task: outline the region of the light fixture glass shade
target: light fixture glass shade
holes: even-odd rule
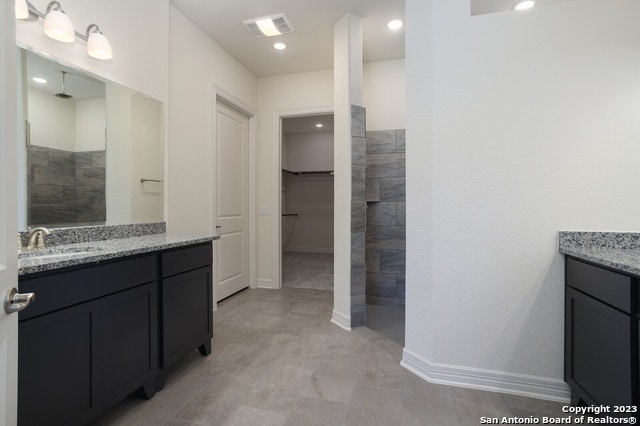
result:
[[[75,39],[75,33],[73,25],[68,17],[60,10],[51,10],[46,16],[44,23],[44,33],[49,37],[56,40],[64,42],[73,42]]]
[[[112,59],[113,55],[111,46],[109,42],[105,36],[101,33],[96,31],[89,34],[87,44],[87,51],[88,55],[94,58],[103,60],[107,60]]]
[[[26,20],[29,16],[29,11],[28,7],[27,2],[26,0],[15,0],[15,15],[16,19]]]

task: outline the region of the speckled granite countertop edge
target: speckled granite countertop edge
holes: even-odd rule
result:
[[[64,245],[59,245],[46,249],[46,254],[53,254],[59,257],[40,257],[32,255],[18,260],[18,275],[21,276],[44,271],[51,271],[67,267],[99,262],[112,259],[140,254],[149,253],[179,247],[203,243],[219,239],[218,235],[192,235],[170,234],[152,234],[125,238],[109,239],[105,240]]]
[[[559,249],[560,253],[630,274],[640,276],[640,233],[614,232],[579,232],[561,231],[559,235]]]

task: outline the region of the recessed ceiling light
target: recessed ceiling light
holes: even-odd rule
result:
[[[402,20],[400,20],[396,19],[396,20],[389,21],[387,24],[387,27],[392,30],[397,30],[403,27],[404,24]]]
[[[46,79],[38,77],[33,77],[32,80],[40,84],[44,84],[48,82]]]
[[[287,48],[287,45],[281,42],[278,42],[274,44],[273,47],[278,50],[283,50]]]
[[[323,126],[323,124],[322,123],[319,123],[315,124],[315,127],[320,128],[324,127]]]
[[[524,10],[532,8],[535,4],[535,1],[531,0],[524,0],[526,1],[522,1],[516,4],[514,8],[516,10]]]

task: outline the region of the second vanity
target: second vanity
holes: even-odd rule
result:
[[[612,408],[608,415],[614,417],[637,417],[640,400],[640,234],[629,233],[573,232],[560,232],[560,251],[565,257],[565,379],[571,388],[573,405],[603,405]]]
[[[142,230],[141,235],[54,246],[35,255],[28,254],[19,261],[19,285],[21,293],[34,292],[37,301],[19,314],[19,358],[18,419],[20,425],[40,425],[85,424],[135,391],[144,398],[150,398],[162,388],[169,368],[196,348],[205,356],[211,352],[212,321],[212,241],[218,237],[147,234]]]

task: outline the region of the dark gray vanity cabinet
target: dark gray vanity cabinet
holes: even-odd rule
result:
[[[565,379],[571,387],[573,404],[583,403],[610,406],[637,406],[639,385],[638,330],[638,278],[584,262],[567,256],[565,267],[566,280],[565,315]]]
[[[162,273],[161,290],[161,336],[162,344],[160,368],[168,368],[178,360],[197,347],[203,355],[208,355],[211,350],[211,339],[213,335],[212,316],[212,245],[208,244],[164,252],[161,256]]]
[[[18,425],[85,425],[105,410],[135,391],[148,399],[162,386],[166,373],[164,369],[195,348],[206,354],[202,347],[210,344],[212,333],[211,265],[212,251],[211,243],[122,258],[48,272],[36,273],[20,277],[20,292],[36,292],[36,302],[19,314]]]

